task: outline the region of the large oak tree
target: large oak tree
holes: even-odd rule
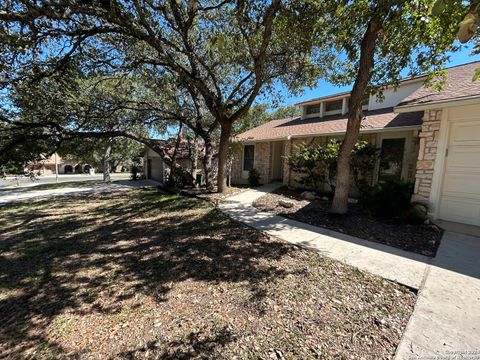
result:
[[[71,58],[79,53],[89,58],[85,66],[106,69],[112,73],[134,69],[140,65],[169,71],[181,81],[195,89],[202,98],[204,104],[220,127],[218,190],[224,191],[228,145],[234,121],[245,115],[257,96],[263,91],[270,90],[276,81],[283,81],[291,88],[306,84],[312,77],[313,67],[308,66],[311,42],[304,30],[314,23],[301,13],[302,2],[282,4],[280,0],[246,1],[178,1],[140,0],[56,1],[12,0],[0,6],[1,71],[4,86],[25,77],[43,76],[60,71]]]
[[[449,1],[448,9],[434,17],[431,13],[434,1],[426,0],[413,1],[387,0],[370,1],[364,0],[355,1],[312,1],[323,14],[318,18],[317,31],[319,46],[329,48],[336,58],[334,62],[326,62],[319,58],[322,67],[328,69],[328,77],[330,81],[342,85],[353,84],[349,99],[347,128],[338,159],[336,187],[331,211],[342,215],[347,211],[350,182],[350,160],[353,148],[358,139],[363,117],[362,106],[362,98],[366,93],[379,94],[388,86],[396,86],[406,73],[411,77],[429,71],[429,79],[442,74],[440,70],[448,58],[448,52],[456,49],[454,42],[458,22],[465,10],[460,1]]]

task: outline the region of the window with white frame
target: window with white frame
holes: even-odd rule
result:
[[[313,104],[315,105],[310,105],[306,106],[306,115],[319,114],[320,112],[320,104]]]
[[[326,114],[334,114],[341,113],[342,111],[343,103],[343,99],[338,99],[340,100],[337,100],[326,102],[325,107]]]
[[[367,109],[369,104],[369,94],[364,94],[362,98],[362,103],[361,101],[362,107],[362,109]]]

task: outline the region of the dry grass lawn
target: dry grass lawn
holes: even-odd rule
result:
[[[415,295],[405,288],[273,238],[269,238],[254,230],[226,218],[204,201],[187,197],[163,195],[151,190],[126,190],[101,195],[83,194],[78,196],[23,202],[0,207],[0,358],[150,358],[175,359],[198,358],[279,359],[286,358],[387,359],[392,357],[413,307]]]

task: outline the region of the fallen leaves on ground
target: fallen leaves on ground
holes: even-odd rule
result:
[[[320,358],[391,359],[413,308],[416,295],[403,287],[271,237],[227,218],[202,200],[174,195],[163,195],[151,190],[129,190],[95,195],[87,194],[6,205],[0,208],[0,319],[0,353],[2,357],[23,358],[93,358],[184,359],[188,358],[263,359]]]

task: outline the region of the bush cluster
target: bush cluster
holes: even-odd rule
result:
[[[392,176],[386,178],[374,186],[365,185],[360,188],[360,195],[359,204],[373,217],[388,219],[397,219],[408,222],[416,223],[423,222],[427,216],[427,205],[417,202],[411,202],[413,191],[413,184],[397,177]]]
[[[260,173],[254,168],[249,171],[248,180],[250,186],[255,187],[259,185],[260,183]]]
[[[322,186],[325,182],[331,187],[332,191],[335,191],[337,162],[341,146],[341,141],[332,138],[328,143],[324,144],[310,143],[303,143],[298,145],[296,150],[284,157],[293,171],[304,174],[299,181],[307,188],[318,190],[322,190]],[[351,162],[351,167],[352,173],[358,186],[368,183],[369,176],[371,176],[378,158],[379,150],[372,144],[366,141],[359,141],[356,144],[352,153]]]

